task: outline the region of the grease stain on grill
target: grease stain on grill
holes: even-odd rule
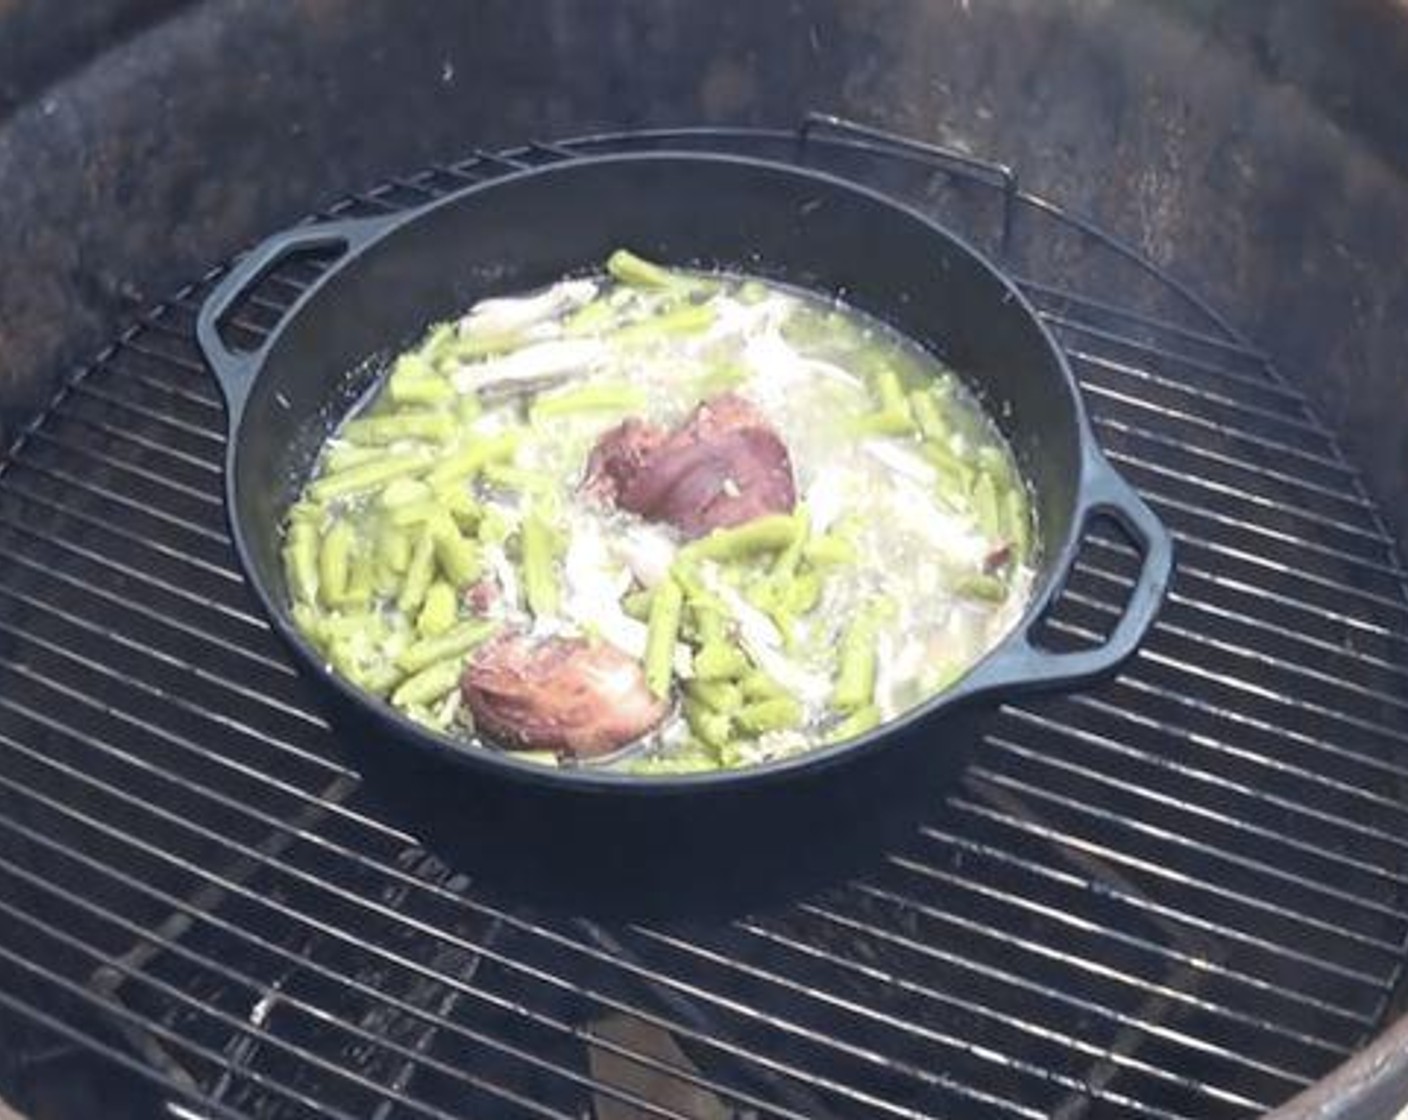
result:
[[[152,1077],[202,1115],[423,1117],[512,1116],[845,1118],[871,1116],[1231,1118],[1253,1116],[1326,1071],[1376,1028],[1398,976],[1408,919],[1403,746],[1408,737],[1408,610],[1397,559],[1333,438],[1249,348],[1187,294],[1042,203],[1013,203],[997,176],[811,136],[806,160],[917,202],[980,244],[1011,244],[1009,264],[1076,364],[1102,441],[1179,536],[1181,563],[1169,605],[1142,653],[1115,680],[1073,695],[1009,704],[984,723],[985,742],[962,787],[934,800],[925,820],[841,878],[720,911],[612,919],[481,879],[473,855],[441,844],[334,740],[236,574],[221,510],[222,407],[189,338],[203,287],[187,290],[104,353],[39,422],[0,475],[0,994]],[[1117,528],[1095,524],[1045,634],[1052,644],[1091,642],[1118,614],[1134,561]],[[340,210],[382,213],[524,164],[670,141],[635,137],[524,149],[402,179]],[[266,276],[254,307],[237,313],[252,345],[319,273],[304,261]],[[794,159],[797,137],[732,132],[671,142]]]

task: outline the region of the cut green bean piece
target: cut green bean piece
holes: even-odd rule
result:
[[[669,694],[673,670],[674,653],[680,627],[683,604],[683,592],[677,583],[668,579],[655,588],[651,604],[644,664],[647,684],[655,696],[663,698]]]
[[[751,700],[784,698],[790,695],[780,683],[764,671],[756,669],[743,676],[739,683],[744,698]]]
[[[858,554],[854,545],[844,537],[834,533],[824,533],[809,539],[803,547],[803,556],[811,564],[818,567],[852,564],[858,561]]]
[[[617,343],[629,345],[662,337],[670,337],[700,332],[712,326],[717,317],[715,309],[707,304],[693,304],[687,303],[649,318],[632,323],[616,332],[614,338]]]
[[[405,572],[410,562],[413,549],[413,540],[411,535],[393,526],[388,525],[383,527],[379,535],[377,544],[378,558],[387,568],[399,575]]]
[[[433,494],[431,487],[422,480],[409,478],[398,478],[390,482],[381,492],[378,499],[380,505],[387,510],[428,500]]]
[[[530,417],[535,424],[548,419],[584,413],[637,411],[645,407],[647,400],[644,390],[637,386],[621,383],[600,383],[561,391],[538,398],[530,410]]]
[[[693,676],[701,680],[737,679],[750,669],[750,663],[745,653],[739,647],[723,644],[707,644],[701,646],[695,654],[692,663]]]
[[[342,602],[343,607],[365,607],[370,604],[374,589],[375,562],[372,549],[358,548],[354,546],[350,559],[348,580]]]
[[[876,621],[870,614],[862,614],[852,621],[841,636],[837,672],[832,698],[834,706],[845,711],[854,711],[872,702],[877,665],[876,634]]]
[[[796,531],[792,539],[778,554],[774,561],[771,572],[774,577],[783,579],[790,578],[796,571],[809,540],[810,528],[810,514],[805,504],[798,504],[792,513],[796,526]]]
[[[914,390],[909,396],[910,410],[919,429],[926,439],[937,441],[943,441],[949,435],[949,427],[931,389]]]
[[[289,527],[285,551],[285,562],[291,592],[296,601],[310,605],[317,602],[319,577],[318,570],[319,543],[317,530],[311,523],[297,522]]]
[[[793,514],[769,514],[735,526],[716,530],[686,546],[681,551],[690,557],[726,561],[737,560],[760,553],[785,549],[803,532],[803,521]]]
[[[417,439],[440,443],[448,440],[454,435],[456,428],[453,418],[445,412],[399,412],[386,415],[354,419],[345,424],[340,434],[345,439],[355,444],[383,445],[406,439]]]
[[[907,411],[897,411],[884,410],[870,413],[857,419],[851,428],[858,437],[885,436],[901,436],[909,434],[914,430],[913,420]]]
[[[434,574],[435,544],[433,530],[428,526],[423,528],[414,546],[397,601],[398,608],[407,616],[413,616],[421,606]]]
[[[347,443],[333,442],[323,456],[322,465],[324,475],[334,474],[356,466],[380,459],[386,454],[381,448],[370,446],[355,446]]]
[[[560,767],[561,762],[557,754],[552,751],[513,751],[511,757],[515,759],[546,767],[556,768]]]
[[[457,421],[462,428],[470,425],[482,415],[483,409],[482,404],[476,392],[459,395],[455,403],[455,413]]]
[[[729,639],[729,617],[720,606],[690,598],[690,613],[696,635],[701,646],[711,646],[717,644],[726,644]]]
[[[614,251],[607,260],[607,270],[611,276],[622,283],[635,287],[655,289],[671,288],[680,282],[680,277],[659,265],[644,259],[623,248]]]
[[[429,483],[437,489],[470,477],[480,471],[486,463],[511,459],[522,442],[522,432],[511,429],[491,436],[478,436],[466,447],[441,460],[429,474]]]
[[[606,299],[599,298],[589,302],[576,310],[563,324],[563,333],[570,336],[588,335],[600,332],[615,321],[615,310]]]
[[[810,613],[820,602],[822,591],[822,583],[820,577],[814,572],[805,572],[797,575],[784,586],[779,603],[780,608],[793,615],[802,615]]]
[[[729,715],[699,703],[687,702],[683,708],[686,721],[692,733],[704,743],[715,748],[720,747],[730,739],[732,721]]]
[[[1011,540],[1012,554],[1017,563],[1023,563],[1029,555],[1031,527],[1028,507],[1020,487],[1014,487],[1005,495],[1005,528]]]
[[[482,477],[485,482],[503,489],[523,493],[533,493],[546,496],[554,490],[555,484],[551,478],[539,472],[527,470],[507,464],[490,462],[482,468]]]
[[[431,529],[436,559],[441,570],[453,585],[463,588],[478,578],[482,570],[478,549],[475,543],[463,537],[448,518],[442,515],[442,519],[432,524]]]
[[[351,552],[355,542],[355,534],[350,523],[339,519],[324,536],[318,556],[318,578],[319,598],[325,607],[332,608],[341,604],[346,594],[350,573]]]
[[[316,528],[320,526],[326,517],[328,512],[320,505],[305,499],[296,502],[290,506],[287,516],[288,524],[307,523]]]
[[[700,680],[690,680],[685,687],[686,695],[691,699],[717,712],[731,713],[741,706],[744,695],[739,685],[723,680]]]
[[[427,470],[434,461],[434,455],[428,451],[417,450],[383,455],[374,460],[357,464],[333,474],[326,474],[314,481],[308,488],[308,497],[317,502],[322,502],[380,488],[394,479],[420,474]]]
[[[742,708],[735,715],[735,722],[743,731],[756,735],[796,727],[802,722],[804,715],[801,704],[790,696],[757,701]]]
[[[457,597],[455,589],[451,584],[441,579],[432,583],[426,593],[424,601],[416,622],[416,628],[419,635],[425,638],[436,637],[448,631],[455,624],[457,613]]]
[[[293,604],[291,614],[298,629],[320,650],[325,650],[328,640],[321,614],[308,603],[299,601]]]
[[[555,535],[539,509],[535,506],[524,518],[521,531],[523,587],[529,608],[537,618],[557,614],[560,596],[555,569]]]
[[[1002,534],[1002,521],[999,496],[996,485],[991,474],[984,472],[978,476],[973,486],[972,499],[974,515],[983,534],[989,538],[999,538]]]
[[[639,775],[684,775],[712,771],[718,769],[718,763],[700,753],[692,753],[687,755],[651,755],[629,760],[622,768],[627,772]]]
[[[850,713],[838,722],[831,730],[827,738],[829,742],[839,742],[860,736],[874,729],[880,722],[881,714],[877,706],[870,703]]]
[[[452,656],[416,672],[401,683],[390,696],[394,705],[404,708],[414,705],[430,704],[443,698],[459,685],[463,669],[461,656]]]
[[[417,673],[439,661],[463,656],[492,636],[499,626],[497,621],[476,619],[458,623],[440,635],[419,640],[404,649],[396,659],[397,666],[406,673]]]
[[[993,603],[1000,603],[1006,598],[1007,588],[1003,581],[996,576],[985,573],[975,573],[964,576],[956,582],[957,594],[970,598]]]
[[[652,591],[645,589],[628,592],[621,600],[622,611],[630,617],[644,622],[649,617],[653,595]]]

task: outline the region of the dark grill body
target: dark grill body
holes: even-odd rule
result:
[[[1390,1116],[1408,1096],[1406,1051],[1322,1081],[1389,1027],[1404,994],[1408,609],[1402,570],[1404,239],[1408,234],[1401,79],[1408,69],[1408,17],[1383,0],[1091,5],[1053,0],[570,5],[353,0],[271,6],[119,0],[88,13],[20,0],[0,6],[0,428],[11,452],[0,455],[0,1094],[39,1120],[86,1116],[743,1118],[1250,1117],[1315,1085],[1319,1120]],[[1018,278],[1072,358],[1103,445],[1179,538],[1178,581],[1148,646],[1116,681],[1064,697],[1009,706],[991,719],[967,777],[876,857],[731,899],[695,869],[645,907],[563,895],[533,869],[488,867],[502,821],[424,802],[331,733],[239,578],[221,508],[224,414],[191,338],[194,315],[222,269],[170,296],[177,284],[361,182],[382,182],[325,214],[388,213],[523,166],[649,147],[689,147],[805,163],[896,195],[965,235]],[[1055,647],[1090,642],[1116,619],[1137,565],[1113,527],[1097,526],[1045,639]],[[323,267],[315,256],[270,275],[240,312],[234,335],[254,345]],[[949,146],[917,149],[801,115],[830,109]]]
[[[386,211],[522,165],[666,144],[800,159],[915,199],[1004,258],[1068,348],[1106,448],[1177,534],[1182,558],[1173,597],[1145,650],[1115,682],[1079,694],[1004,708],[959,791],[935,800],[923,826],[848,877],[798,896],[785,887],[743,912],[599,918],[475,882],[473,864],[418,846],[416,817],[356,774],[269,634],[236,572],[220,505],[223,415],[189,335],[208,278],[158,308],[77,376],[24,434],[0,479],[0,878],[0,988],[5,1004],[142,1072],[210,1114],[289,1116],[1249,1116],[1286,1099],[1355,1050],[1381,1024],[1402,963],[1405,912],[1400,745],[1405,734],[1402,575],[1392,546],[1333,438],[1259,353],[1185,292],[1016,188],[1004,174],[814,123],[805,134],[711,131],[540,144],[425,171],[334,207],[336,214]],[[1053,644],[1089,642],[1116,615],[1135,560],[1116,534],[1096,528],[1047,635]],[[303,260],[267,278],[237,324],[255,342],[319,269]]]

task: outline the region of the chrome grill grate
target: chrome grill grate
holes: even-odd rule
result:
[[[242,586],[220,506],[223,411],[191,341],[193,317],[212,275],[152,313],[73,379],[23,437],[0,477],[0,1003],[146,1074],[198,1115],[401,1117],[1243,1117],[1283,1100],[1351,1053],[1381,1022],[1404,963],[1408,602],[1395,550],[1333,438],[1257,353],[1192,296],[1107,237],[1022,192],[1006,170],[814,121],[800,133],[692,132],[604,137],[475,156],[348,200],[337,212],[397,209],[523,165],[646,146],[686,146],[805,160],[915,200],[1006,259],[1071,354],[1107,450],[1178,535],[1181,566],[1169,605],[1147,648],[1120,678],[1086,693],[1004,708],[962,787],[936,802],[926,826],[869,873],[798,902],[723,921],[608,925],[494,897],[417,846],[414,820],[393,819],[368,798]],[[1116,534],[1093,534],[1051,629],[1055,640],[1081,640],[1108,625],[1129,582],[1130,557]],[[306,261],[269,278],[239,324],[257,339],[318,271]]]

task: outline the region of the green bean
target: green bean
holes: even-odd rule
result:
[[[958,580],[955,586],[957,593],[966,597],[994,603],[1001,602],[1007,597],[1007,588],[1003,581],[994,575],[983,573],[974,573],[965,576]]]
[[[803,522],[792,514],[769,514],[735,526],[715,530],[685,546],[681,551],[691,559],[738,560],[758,553],[785,549],[803,530]]]
[[[739,685],[723,680],[690,680],[685,687],[685,693],[691,699],[716,712],[731,713],[742,705],[743,693]]]
[[[458,623],[440,635],[421,639],[406,647],[396,658],[396,666],[406,673],[417,673],[437,662],[450,658],[461,657],[489,638],[499,628],[499,623],[491,620],[474,619]]]
[[[653,596],[653,592],[647,589],[640,589],[626,594],[621,601],[622,611],[630,617],[644,622],[649,617]]]
[[[306,522],[297,522],[289,527],[284,553],[287,576],[291,592],[296,601],[311,605],[317,601],[319,579],[318,568],[318,533],[313,524]]]
[[[606,299],[598,298],[585,304],[572,313],[563,324],[563,333],[570,336],[578,336],[598,333],[613,322],[615,318],[615,311]]]
[[[375,564],[372,550],[365,548],[354,549],[351,555],[349,575],[342,601],[344,607],[363,607],[368,606],[372,598],[374,587]]]
[[[400,356],[387,382],[387,395],[390,401],[398,406],[415,405],[441,405],[453,399],[456,394],[449,382],[437,375],[431,363],[420,353],[414,352]]]
[[[446,632],[456,622],[457,606],[457,598],[455,589],[451,584],[437,579],[427,590],[421,610],[416,621],[416,628],[419,635],[426,638],[435,637]]]
[[[402,678],[402,674],[392,666],[385,663],[365,666],[358,666],[349,676],[358,686],[381,697],[391,691]]]
[[[673,659],[680,626],[683,604],[683,590],[672,580],[667,579],[654,590],[649,614],[647,642],[644,661],[647,684],[655,695],[662,698],[668,695],[673,674]]]
[[[405,616],[412,616],[419,610],[434,575],[435,545],[434,534],[428,523],[422,530],[414,546],[397,600],[397,605]]]
[[[327,511],[317,503],[303,499],[293,503],[290,507],[287,516],[288,524],[307,523],[315,527],[320,527],[327,515]]]
[[[729,640],[728,627],[728,616],[719,606],[690,597],[686,590],[690,603],[690,614],[694,629],[700,645],[726,644]]]
[[[640,387],[621,383],[597,383],[538,397],[530,411],[530,419],[536,424],[547,419],[583,413],[602,412],[628,412],[642,409],[646,403],[646,394]]]
[[[853,433],[860,438],[876,436],[901,436],[909,434],[914,430],[913,420],[907,411],[882,410],[869,413],[855,420],[851,426]]]
[[[804,713],[799,702],[790,696],[757,701],[742,708],[735,715],[735,721],[742,730],[756,735],[771,731],[794,727],[802,722]]]
[[[680,277],[659,265],[646,260],[623,248],[619,248],[611,254],[606,263],[607,270],[611,276],[623,284],[634,287],[658,289],[673,287],[679,283]]]
[[[680,775],[712,771],[719,768],[719,763],[701,754],[687,755],[651,755],[629,760],[623,767],[627,772],[642,775]]]
[[[432,524],[430,530],[434,541],[435,556],[440,568],[447,578],[457,587],[464,587],[477,579],[482,569],[476,544],[462,536],[447,516]]]
[[[1001,537],[1002,529],[1000,507],[1000,499],[996,485],[991,474],[985,472],[979,474],[973,485],[971,497],[974,515],[983,534],[989,538]]]
[[[350,523],[344,519],[335,522],[323,538],[318,556],[318,586],[320,599],[325,607],[331,608],[340,605],[346,593],[350,572],[350,558],[355,539],[355,534]]]
[[[468,446],[441,460],[430,473],[429,478],[432,487],[438,489],[476,474],[489,462],[511,459],[516,452],[522,440],[522,433],[514,428],[493,435],[476,437]]]
[[[910,410],[921,432],[926,439],[940,441],[948,437],[949,431],[941,410],[931,389],[920,389],[909,393]]]
[[[698,703],[686,702],[683,707],[685,719],[692,733],[708,746],[716,748],[720,747],[730,739],[732,719],[729,715]]]
[[[387,524],[380,531],[377,542],[378,559],[386,568],[399,575],[405,572],[411,560],[413,544],[411,536],[407,533]]]
[[[868,704],[851,712],[832,727],[827,737],[828,742],[839,742],[857,737],[868,732],[878,726],[881,716],[878,707],[872,704]]]
[[[875,384],[881,407],[881,412],[905,416],[913,424],[913,419],[909,403],[897,372],[892,366],[887,365],[878,372]]]
[[[821,567],[856,563],[859,555],[853,544],[844,537],[834,533],[824,533],[807,540],[803,548],[803,556],[812,566]]]
[[[710,327],[716,320],[716,311],[711,305],[686,303],[649,318],[633,322],[614,333],[614,341],[623,346],[662,337],[669,337],[697,333]]]
[[[483,510],[477,528],[477,535],[480,542],[486,545],[502,545],[511,534],[513,525],[498,507],[490,506]]]
[[[425,450],[416,450],[380,456],[372,461],[359,463],[336,473],[323,475],[310,484],[306,495],[318,503],[378,488],[397,478],[419,474],[429,469],[435,460],[433,454]]]
[[[458,686],[462,675],[462,660],[460,656],[451,656],[411,675],[400,684],[391,695],[393,705],[404,708],[414,705],[432,703],[444,697]]]
[[[790,577],[795,573],[809,541],[810,529],[810,512],[804,504],[798,504],[793,513],[797,528],[792,540],[777,554],[770,573],[775,577],[785,579]]]
[[[447,441],[454,435],[456,428],[453,418],[444,412],[428,412],[400,412],[387,415],[358,418],[345,423],[340,433],[341,437],[355,444],[370,445],[385,445],[405,439],[417,439],[440,443]]]
[[[750,664],[746,655],[739,647],[718,643],[700,645],[692,660],[693,676],[701,680],[736,679],[748,671]]]
[[[804,615],[815,609],[821,599],[822,585],[820,577],[814,572],[799,573],[785,584],[780,595],[779,607],[792,615]]]
[[[382,508],[389,510],[427,500],[432,496],[433,492],[430,486],[423,481],[411,478],[397,478],[392,481],[381,491],[378,500]]]
[[[786,689],[772,677],[761,669],[754,669],[743,676],[739,683],[743,697],[749,700],[772,699],[785,697],[789,695]]]
[[[556,614],[559,604],[559,590],[555,570],[555,543],[553,531],[535,505],[525,516],[521,530],[522,560],[522,580],[526,599],[533,614],[538,617]]]
[[[553,479],[542,473],[515,467],[508,464],[489,462],[482,469],[482,477],[488,483],[506,490],[543,495],[547,495],[555,489],[556,484]]]
[[[1015,486],[1006,493],[1005,510],[1005,527],[1011,541],[1012,555],[1017,563],[1024,562],[1029,553],[1031,524],[1029,511],[1020,486]]]
[[[362,464],[377,460],[383,457],[384,453],[380,448],[371,446],[356,446],[339,442],[333,442],[323,455],[322,466],[324,475],[337,473]]]
[[[847,711],[854,711],[870,703],[873,697],[877,665],[876,635],[876,621],[869,613],[862,613],[851,622],[842,635],[839,650],[838,665],[832,700],[835,707]]]

